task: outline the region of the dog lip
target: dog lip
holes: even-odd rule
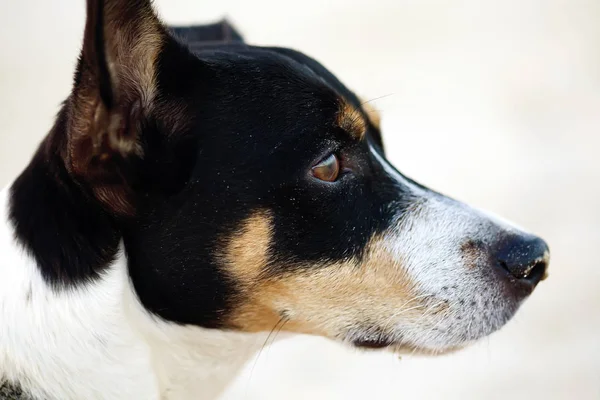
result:
[[[385,338],[361,338],[353,341],[352,344],[357,347],[367,349],[382,349],[390,346],[394,344],[393,342]]]

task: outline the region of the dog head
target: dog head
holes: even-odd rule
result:
[[[508,321],[546,272],[549,254],[546,244],[538,238],[422,186],[399,173],[386,159],[377,115],[321,65],[302,54],[286,49],[250,47],[243,44],[192,48],[174,38],[158,20],[147,0],[88,1],[88,17],[82,54],[72,94],[67,103],[65,136],[59,151],[70,177],[94,198],[115,222],[125,245],[131,279],[143,306],[168,321],[212,328],[251,331],[271,330],[280,323],[284,330],[316,334],[362,346],[404,348],[440,351],[456,348],[491,333]]]

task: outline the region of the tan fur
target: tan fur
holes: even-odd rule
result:
[[[271,242],[272,232],[272,219],[269,213],[265,211],[257,211],[244,221],[239,229],[227,240],[226,249],[222,257],[229,271],[240,284],[246,287],[250,286],[258,280],[269,260],[269,246]]]
[[[106,53],[114,91],[118,93],[125,93],[133,91],[141,98],[142,107],[147,108],[151,106],[156,87],[156,62],[164,41],[165,35],[164,29],[151,9],[141,10],[132,23],[123,23],[119,17],[119,13],[124,11],[117,7],[106,9],[106,19],[113,22],[107,24],[105,28],[106,46]]]
[[[357,140],[363,139],[366,133],[366,129],[367,127],[365,118],[360,110],[356,109],[343,98],[340,102],[340,109],[337,115],[336,121],[336,125],[340,127]]]

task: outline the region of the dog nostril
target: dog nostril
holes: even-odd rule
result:
[[[519,235],[504,243],[497,253],[497,261],[500,266],[513,277],[521,281],[529,282],[534,285],[545,277],[549,259],[549,250],[547,244],[541,239],[537,237],[528,235]]]
[[[545,278],[546,267],[547,265],[546,261],[542,260],[536,261],[528,265],[524,266],[518,268],[510,267],[503,261],[499,260],[500,266],[514,277],[520,280],[526,280],[531,282],[536,283]]]

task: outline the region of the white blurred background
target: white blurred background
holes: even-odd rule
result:
[[[370,99],[383,116],[383,131],[390,159],[407,175],[446,194],[501,215],[543,236],[553,251],[549,277],[504,329],[463,352],[438,358],[404,357],[401,361],[391,355],[350,350],[323,339],[304,337],[283,340],[264,350],[225,395],[225,399],[600,399],[600,160],[600,2],[596,0],[310,0],[296,1],[270,0],[156,0],[163,19],[169,23],[211,22],[226,15],[251,43],[292,47],[315,57],[364,98]],[[84,0],[0,0],[0,185],[7,185],[21,170],[50,126],[61,101],[68,95],[84,24]]]

